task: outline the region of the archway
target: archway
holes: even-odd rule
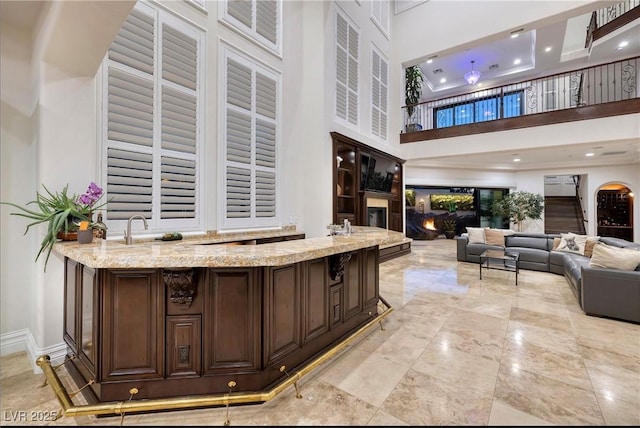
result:
[[[621,238],[629,241],[633,241],[634,232],[633,225],[633,201],[634,195],[629,187],[620,183],[610,183],[599,188],[597,193],[596,200],[597,211],[596,214],[598,236],[604,236]]]

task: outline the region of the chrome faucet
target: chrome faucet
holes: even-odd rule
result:
[[[138,218],[143,219],[145,231],[146,230],[148,229],[148,225],[146,219],[146,218],[141,215],[132,215],[128,220],[127,226],[127,230],[125,232],[125,241],[126,245],[131,245],[132,243],[132,238],[131,225],[133,219]]]

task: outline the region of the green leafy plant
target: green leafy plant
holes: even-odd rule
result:
[[[405,195],[406,205],[411,207],[415,207],[416,190],[412,189],[406,189],[405,191]]]
[[[507,194],[502,198],[493,202],[491,209],[494,216],[499,216],[510,219],[512,223],[516,224],[518,231],[522,231],[522,223],[528,219],[536,220],[541,219],[544,208],[544,196],[525,191],[517,191]]]
[[[405,69],[405,101],[407,114],[409,119],[409,123],[412,123],[412,118],[416,109],[416,105],[420,100],[422,88],[422,84],[424,80],[424,75],[420,66],[421,65],[414,65]]]
[[[43,223],[47,223],[47,231],[35,258],[36,262],[42,253],[46,253],[45,270],[50,254],[59,232],[67,232],[78,230],[81,221],[88,221],[91,228],[95,227],[91,218],[93,211],[103,206],[106,202],[96,205],[103,194],[103,190],[92,181],[85,193],[81,195],[68,195],[68,184],[59,192],[52,192],[43,185],[44,193],[36,192],[36,199],[29,202],[24,206],[9,202],[0,202],[4,204],[9,205],[20,210],[9,214],[27,218],[35,221],[28,224],[24,233],[27,234],[31,227]]]
[[[450,212],[470,210],[474,210],[473,201],[473,195],[462,195],[456,194],[452,195],[448,194],[432,194],[430,197],[430,201],[431,209],[438,210],[446,210]]]

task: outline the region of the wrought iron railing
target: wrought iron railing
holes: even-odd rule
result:
[[[607,7],[599,10],[595,12],[597,16],[597,27],[602,27],[608,23],[613,21],[629,11],[634,8],[640,6],[640,0],[626,0],[619,3]]]
[[[408,118],[406,105],[402,108],[406,132],[440,129],[454,126],[478,123],[596,105],[640,98],[637,81],[640,76],[640,57],[634,57],[629,59],[524,81],[489,89],[485,89],[462,95],[424,102],[414,105],[414,114]]]

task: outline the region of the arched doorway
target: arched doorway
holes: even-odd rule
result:
[[[634,195],[626,185],[618,183],[610,183],[599,188],[596,199],[597,203],[597,232],[598,236],[604,236],[621,238],[629,241],[633,241],[634,232],[633,227],[633,201]]]

